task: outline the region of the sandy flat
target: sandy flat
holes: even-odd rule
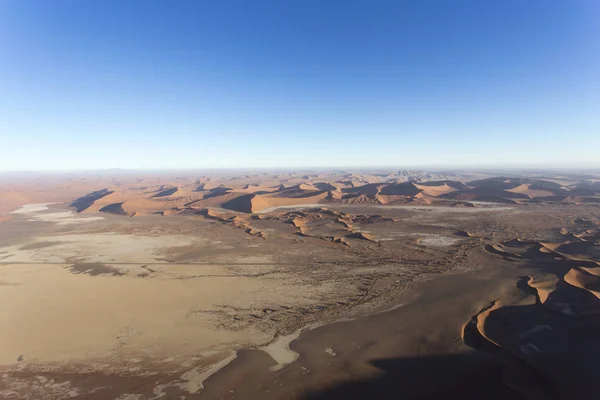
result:
[[[55,203],[41,203],[37,204],[26,204],[21,207],[18,209],[11,212],[11,214],[28,214],[35,213],[43,211],[48,210],[48,206]]]
[[[160,256],[158,250],[164,248],[189,245],[193,243],[200,244],[207,241],[206,239],[175,235],[167,236],[150,236],[128,235],[109,233],[95,233],[93,234],[57,235],[46,237],[37,237],[24,245],[17,245],[0,248],[1,251],[8,255],[1,261],[21,263],[63,263],[71,261],[101,262],[140,263],[157,261]],[[40,242],[53,242],[52,246],[40,248],[31,248],[32,245]]]
[[[564,390],[576,381],[579,395],[593,387],[593,380],[577,379],[568,370],[594,371],[584,349],[596,349],[590,335],[597,323],[599,226],[594,181],[580,177],[561,178],[562,186],[546,178],[461,174],[447,175],[414,171],[334,171],[233,173],[225,172],[197,176],[193,174],[126,175],[85,180],[62,179],[0,182],[1,235],[0,254],[0,397],[59,399],[63,398],[141,400],[165,398],[291,398],[315,391],[315,398],[367,398],[381,388],[385,393],[461,398],[474,393],[486,399],[491,392],[509,400],[531,383],[528,368],[517,371],[527,385],[516,384],[498,365],[520,365],[518,361],[550,375]],[[566,361],[571,353],[578,363],[567,370],[552,358],[543,359],[552,343],[568,343],[571,347],[553,347]],[[582,340],[564,339],[566,330]],[[486,354],[490,343],[497,352]]]
[[[126,277],[106,277],[73,274],[59,265],[19,266],[3,265],[0,269],[0,275],[3,283],[0,298],[2,308],[0,318],[3,328],[0,364],[14,363],[22,354],[25,360],[39,362],[74,361],[86,359],[105,360],[111,358],[142,356],[165,357],[223,347],[236,343],[260,343],[270,340],[270,335],[249,329],[235,331],[224,331],[214,328],[210,315],[201,311],[213,309],[216,304],[230,301],[230,297],[243,298],[245,294],[264,289],[268,282],[238,277],[185,280],[177,279],[145,279]]]

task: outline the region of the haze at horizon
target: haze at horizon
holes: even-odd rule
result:
[[[433,166],[511,166],[574,167],[600,166],[600,30],[595,23],[600,15],[600,6],[595,1],[510,1],[497,2],[383,1],[280,2],[276,1],[243,2],[75,1],[4,1],[0,6],[0,171],[126,168],[133,169],[238,167]]]

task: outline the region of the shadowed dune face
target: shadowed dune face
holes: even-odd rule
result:
[[[77,199],[71,203],[71,207],[74,207],[77,212],[80,212],[90,207],[97,201],[113,193],[113,191],[106,189],[102,189],[97,191],[92,192],[82,197]]]
[[[554,394],[558,398],[572,398],[591,399],[600,389],[600,380],[589,378],[588,371],[600,369],[600,361],[595,355],[600,353],[600,344],[597,339],[600,328],[600,246],[595,235],[591,241],[580,238],[581,230],[596,224],[591,221],[579,220],[580,229],[576,224],[572,229],[562,228],[559,233],[567,240],[562,243],[546,243],[533,240],[510,240],[485,247],[490,253],[508,260],[523,263],[533,270],[531,276],[523,276],[515,284],[527,297],[517,301],[501,298],[479,312],[464,329],[463,336],[465,343],[483,352],[503,351],[509,356],[533,366],[555,386]]]
[[[159,192],[151,196],[152,198],[161,197],[165,197],[170,196],[174,194],[178,191],[178,188],[174,187],[175,188],[171,188],[159,191]]]
[[[468,182],[466,188],[461,188],[455,192],[446,194],[445,198],[466,199],[485,201],[506,202],[510,200],[530,200],[536,198],[542,198],[547,201],[563,201],[564,197],[576,195],[575,193],[564,187],[556,183],[548,181],[525,178],[517,178],[495,177],[482,180]]]
[[[242,195],[226,202],[220,205],[221,207],[227,210],[237,211],[247,213],[252,213],[253,209],[252,200],[256,195],[252,194],[248,194],[246,195]]]
[[[600,202],[597,185],[578,182],[566,186],[547,180],[524,178],[495,177],[472,181],[428,180],[424,176],[437,177],[433,175],[420,175],[413,172],[409,173],[385,173],[369,175],[346,173],[341,176],[349,179],[339,179],[341,175],[297,175],[293,174],[250,177],[227,179],[210,179],[198,184],[197,178],[191,182],[179,181],[153,186],[145,180],[143,186],[136,187],[127,185],[95,191],[74,201],[72,205],[79,212],[99,211],[125,215],[176,214],[190,208],[202,209],[207,207],[218,208],[244,213],[254,213],[277,207],[310,204],[330,204],[334,203],[388,205],[409,203],[458,206],[471,206],[470,201],[515,204],[558,202],[578,204]]]
[[[371,365],[381,371],[376,377],[337,384],[324,389],[306,392],[301,398],[308,400],[359,399],[375,398],[379,399],[468,399],[525,400],[529,398],[508,385],[503,378],[505,366],[493,358],[474,353],[386,359],[377,359],[370,361]]]
[[[313,186],[320,190],[329,191],[333,191],[338,190],[338,187],[330,183],[324,182],[316,182],[312,184],[314,185]]]
[[[464,199],[484,201],[490,201],[503,202],[510,199],[529,199],[528,195],[522,193],[518,193],[493,187],[482,186],[484,187],[477,187],[454,192],[443,195],[444,198],[455,199]]]
[[[232,189],[227,187],[221,186],[220,186],[213,189],[210,189],[203,195],[202,200],[207,199],[215,197],[222,196],[232,191]]]
[[[415,196],[423,190],[420,189],[414,184],[410,182],[403,183],[386,185],[378,193],[382,195],[397,196],[406,196],[411,197]]]
[[[573,286],[586,290],[600,299],[600,266],[597,268],[583,268],[585,267],[578,268],[576,267],[571,269],[565,274],[563,278],[565,282]]]
[[[450,193],[463,188],[465,186],[461,184],[460,185],[454,184],[453,186],[453,182],[447,182],[432,182],[420,184],[415,184],[416,187],[422,191],[425,195],[435,197]]]
[[[533,291],[533,297],[518,303],[498,301],[474,317],[473,322],[465,327],[463,334],[465,343],[486,354],[499,354],[516,365],[523,365],[523,370],[528,371],[527,366],[533,366],[540,376],[545,378],[544,388],[551,388],[551,393],[533,395],[527,390],[521,390],[533,399],[556,398],[565,398],[592,399],[600,388],[600,384],[597,379],[590,379],[587,371],[596,370],[600,365],[595,355],[600,351],[600,346],[597,341],[597,333],[600,328],[600,300],[589,292],[567,283],[572,275],[572,270],[565,276],[565,280],[559,279],[545,281],[524,277],[527,281],[524,288],[526,293],[530,293],[529,288]]]
[[[477,350],[477,353],[430,355],[384,359],[373,358],[368,362],[377,372],[372,371],[369,378],[356,378],[354,369],[359,365],[341,362],[337,377],[349,377],[338,383],[324,382],[321,389],[305,391],[301,398],[312,399],[363,398],[450,399],[568,399],[572,398],[593,399],[600,388],[598,380],[590,377],[589,371],[595,371],[599,368],[597,334],[600,327],[600,305],[598,295],[600,284],[600,261],[594,249],[598,248],[598,243],[578,239],[574,242],[561,243],[513,238],[487,246],[488,253],[516,264],[513,274],[517,275],[521,268],[531,275],[513,279],[514,290],[499,290],[489,295],[497,297],[472,317],[463,327],[462,336],[465,344]],[[561,229],[560,235],[565,238],[577,238],[596,226],[595,220],[577,219],[574,226]],[[310,215],[316,209],[298,213],[288,213],[292,224],[301,230],[306,230],[312,222]],[[324,349],[327,354],[344,357],[348,349],[334,346]],[[304,360],[304,373],[314,374],[315,364],[310,364],[310,357]],[[434,351],[442,350],[423,338],[423,344],[431,346]],[[330,337],[332,328],[314,337]],[[369,342],[374,349],[385,344]],[[252,375],[251,371],[239,371],[243,376]],[[511,263],[504,262],[503,268],[510,270]],[[283,375],[270,378],[285,381]],[[452,297],[434,296],[450,301]],[[256,380],[260,382],[261,375],[256,372]],[[487,280],[479,280],[475,285],[483,284]],[[241,393],[249,387],[240,386]],[[309,347],[297,345],[306,351]],[[327,343],[327,338],[319,343]]]
[[[100,212],[104,212],[116,214],[121,215],[127,215],[127,212],[123,209],[122,204],[123,206],[123,202],[119,203],[113,203],[103,207],[99,209]]]
[[[383,185],[377,184],[366,184],[361,186],[354,186],[354,185],[350,188],[342,189],[342,192],[347,194],[342,197],[346,199],[348,198],[357,197],[361,195],[373,198],[379,193],[380,188]]]

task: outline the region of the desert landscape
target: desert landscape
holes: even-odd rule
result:
[[[0,301],[1,307],[0,397],[10,399],[114,399],[118,400],[292,398],[387,398],[400,392],[404,398],[494,398],[501,399],[594,398],[598,390],[597,364],[600,300],[600,174],[592,172],[521,171],[517,172],[369,170],[259,171],[142,172],[120,171],[39,175],[2,174],[0,180]]]
[[[600,399],[600,32],[598,1],[287,1],[84,1],[4,0],[0,2],[0,376],[0,400],[583,400]]]

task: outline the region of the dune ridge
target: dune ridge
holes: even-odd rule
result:
[[[468,345],[480,351],[502,355],[523,370],[533,367],[555,384],[560,398],[590,398],[588,394],[597,392],[597,383],[586,378],[586,371],[596,365],[595,357],[589,356],[600,351],[595,333],[600,326],[600,249],[596,228],[587,229],[597,225],[590,221],[575,221],[581,226],[573,229],[561,228],[558,233],[563,236],[565,242],[546,242],[516,238],[484,246],[489,253],[534,268],[532,273],[519,279],[516,284],[525,297],[500,298],[476,314],[463,328],[462,339]],[[573,359],[579,360],[575,365]]]
[[[550,180],[527,178],[495,177],[469,181],[452,180],[442,175],[400,171],[369,175],[356,173],[332,174],[312,174],[296,175],[292,173],[274,175],[269,177],[261,176],[224,179],[200,178],[188,183],[176,180],[154,184],[147,180],[139,180],[136,185],[113,185],[92,192],[73,201],[72,206],[78,212],[107,212],[130,216],[154,214],[171,215],[187,208],[220,208],[234,212],[251,214],[278,207],[308,204],[329,204],[333,203],[386,205],[407,204],[462,206],[474,206],[473,202],[485,202],[523,205],[550,202],[577,204],[600,202],[600,190],[597,186],[574,181],[571,185],[560,184]]]

